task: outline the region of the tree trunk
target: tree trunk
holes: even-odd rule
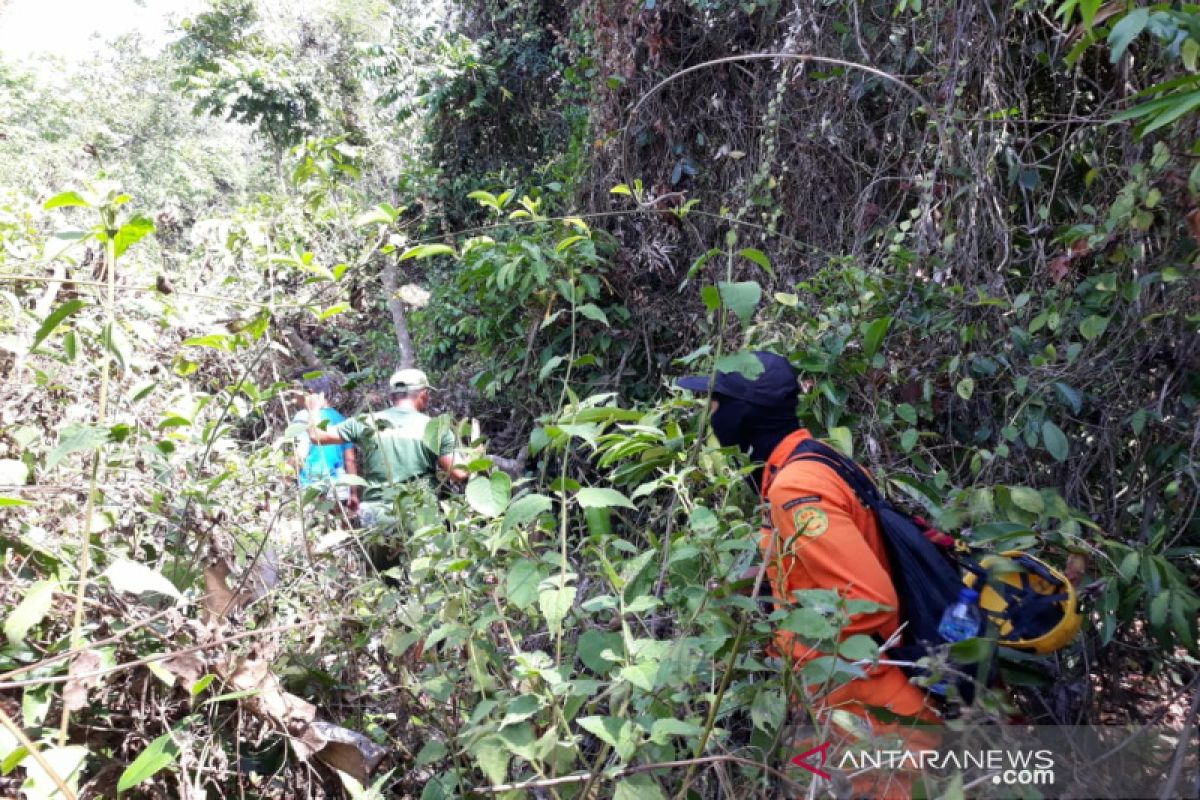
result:
[[[398,368],[403,369],[415,367],[415,352],[408,328],[403,303],[397,295],[397,286],[396,263],[389,259],[382,271],[382,281],[386,293],[388,306],[392,315],[399,352],[399,361]]]
[[[313,346],[303,339],[295,327],[287,327],[284,331],[284,335],[293,353],[301,359],[304,367],[311,371],[322,368],[322,363]]]

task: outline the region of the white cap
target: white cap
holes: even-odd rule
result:
[[[409,393],[424,389],[432,389],[426,375],[422,370],[411,368],[409,369],[400,369],[393,373],[389,380],[389,385],[393,391]]]

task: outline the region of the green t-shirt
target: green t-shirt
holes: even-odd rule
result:
[[[448,427],[441,432],[438,452],[433,452],[425,442],[426,429],[433,421],[425,414],[409,409],[391,408],[382,412],[348,419],[331,428],[344,439],[357,446],[361,453],[361,476],[367,485],[364,489],[362,499],[367,502],[382,500],[385,487],[436,473],[438,457],[453,453],[456,437]]]

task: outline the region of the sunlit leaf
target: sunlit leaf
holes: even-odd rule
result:
[[[576,494],[576,500],[582,508],[595,508],[620,507],[636,509],[635,505],[622,493],[614,489],[597,487],[586,487],[578,490]]]
[[[423,259],[442,255],[455,256],[457,252],[451,247],[444,244],[421,244],[408,249],[400,256],[400,260]]]
[[[511,492],[511,479],[507,474],[498,471],[489,476],[476,476],[469,481],[466,487],[465,494],[468,504],[477,512],[489,517],[499,516],[507,506]]]
[[[753,248],[746,248],[738,251],[738,255],[756,264],[769,274],[774,276],[774,272],[769,259],[763,251]]]
[[[871,322],[867,327],[865,332],[863,345],[864,353],[868,358],[872,358],[878,351],[887,332],[892,321],[892,317],[886,316]]]
[[[762,297],[762,290],[760,285],[755,281],[739,282],[723,282],[718,283],[718,288],[722,302],[737,315],[744,326],[749,324]]]
[[[68,191],[59,194],[47,200],[43,207],[46,210],[51,210],[63,207],[90,207],[91,203],[84,198],[78,192]]]
[[[39,327],[34,337],[30,350],[35,350],[65,319],[81,310],[85,305],[83,300],[75,298],[61,305],[48,315]]]
[[[156,593],[171,597],[182,602],[183,597],[177,588],[165,577],[160,573],[143,564],[123,559],[116,559],[102,572],[102,577],[107,578],[114,589],[134,594]]]
[[[538,596],[539,607],[546,621],[548,628],[553,632],[558,632],[564,619],[574,603],[576,592],[576,587],[563,587],[561,588],[547,589],[540,592]]]
[[[118,792],[125,792],[150,779],[156,774],[174,763],[179,755],[179,750],[169,732],[153,740],[132,763],[122,772],[117,785]]]
[[[152,220],[144,215],[137,215],[120,227],[114,239],[115,256],[119,258],[131,247],[156,230]]]
[[[1069,446],[1067,438],[1063,431],[1052,421],[1046,419],[1042,426],[1042,437],[1046,448],[1057,461],[1063,461],[1067,458],[1069,451]]]
[[[5,619],[4,632],[9,641],[15,643],[21,642],[30,630],[42,621],[51,608],[54,593],[59,587],[58,581],[52,580],[38,580],[30,585],[21,600]]]

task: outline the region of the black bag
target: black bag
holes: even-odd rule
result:
[[[871,479],[857,464],[833,448],[815,439],[807,439],[797,446],[784,465],[797,460],[817,461],[831,468],[854,492],[864,506],[875,514],[890,563],[892,579],[900,605],[899,614],[905,625],[900,646],[889,648],[887,655],[895,660],[915,662],[942,642],[937,630],[946,609],[957,602],[963,585],[960,569],[949,551],[929,540],[911,516],[897,509],[884,497]],[[966,678],[957,681],[960,696],[969,704],[974,697],[974,681]],[[929,671],[918,667],[904,667],[904,671],[911,676],[925,676]],[[973,667],[961,671],[975,673]]]

